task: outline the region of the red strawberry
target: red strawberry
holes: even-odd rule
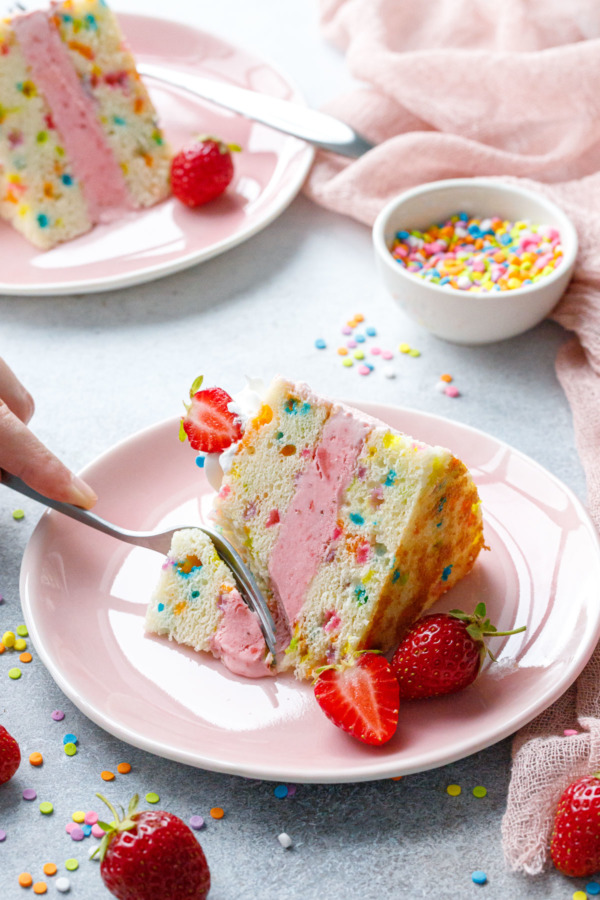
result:
[[[189,827],[178,817],[162,810],[137,811],[138,797],[134,796],[125,815],[121,818],[113,806],[105,798],[98,794],[114,816],[112,824],[99,823],[106,833],[98,849],[101,861],[101,875],[106,888],[120,900],[206,900],[210,886],[210,872],[203,850]]]
[[[479,603],[471,616],[458,610],[425,616],[414,624],[396,650],[392,659],[392,668],[399,682],[400,697],[404,699],[422,699],[440,695],[454,693],[465,688],[475,680],[487,653],[494,659],[483,640],[487,636],[498,636],[515,634],[525,630],[525,626],[511,631],[499,632],[486,617],[485,603]]]
[[[233,144],[226,144],[213,137],[203,136],[186,146],[174,156],[171,165],[171,185],[173,194],[188,207],[197,207],[215,198],[223,193],[232,180],[234,171],[231,153],[240,151],[240,147]]]
[[[225,391],[217,387],[200,390],[204,378],[201,376],[194,381],[190,391],[191,404],[186,404],[187,414],[181,419],[180,440],[185,441],[186,435],[193,448],[207,453],[220,452],[242,437],[242,430],[239,418],[229,411],[228,406],[232,401],[231,396]]]
[[[4,726],[0,726],[0,784],[8,782],[13,776],[19,767],[21,759],[21,755],[19,746],[17,742],[9,733]]]
[[[588,877],[600,871],[600,831],[598,824],[600,813],[600,772],[593,775],[580,778],[567,787],[560,798],[555,817],[551,846],[551,858],[556,868],[564,874],[573,877]]]
[[[387,741],[394,735],[398,721],[399,691],[397,681],[386,658],[380,654],[372,652],[361,653],[348,665],[326,667],[320,671],[314,686],[316,700],[330,720],[339,727],[365,743],[379,745]]]

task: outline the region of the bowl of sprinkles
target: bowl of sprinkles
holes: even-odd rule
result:
[[[466,344],[483,344],[514,337],[537,325],[550,313],[564,292],[572,276],[577,253],[577,236],[573,225],[561,209],[543,195],[521,187],[484,178],[466,178],[434,182],[409,190],[388,203],[379,214],[373,227],[373,239],[377,266],[385,284],[401,310],[437,336],[452,342]]]

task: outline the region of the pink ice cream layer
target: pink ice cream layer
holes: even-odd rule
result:
[[[81,186],[92,223],[112,221],[134,207],[118,162],[107,142],[103,131],[94,113],[93,102],[85,93],[56,28],[45,11],[35,11],[29,14],[13,18],[13,25],[25,58],[32,72],[35,83],[50,107],[53,122],[61,136],[75,175]]]
[[[300,612],[309,586],[326,552],[327,546],[333,538],[337,523],[339,503],[352,478],[360,451],[370,427],[369,423],[359,421],[349,412],[340,409],[328,419],[324,427],[321,440],[313,458],[299,479],[296,493],[282,521],[279,534],[269,560],[269,573],[277,595],[284,607],[291,627]]]
[[[274,674],[266,661],[267,649],[257,615],[246,605],[238,591],[234,590],[221,596],[219,606],[223,614],[218,628],[211,641],[211,652],[217,657],[235,674],[249,678],[257,678]]]

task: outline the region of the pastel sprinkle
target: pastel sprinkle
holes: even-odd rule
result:
[[[370,353],[373,355],[377,356],[381,354],[381,349],[378,347],[373,347],[370,349]]]
[[[360,323],[364,321],[364,315],[360,314],[362,313],[357,313],[356,315],[355,313],[354,320],[358,323]]]
[[[70,858],[65,861],[65,868],[69,871],[74,871],[78,869],[79,863],[77,859],[73,858]]]
[[[345,347],[339,347],[337,350],[338,355],[342,356],[346,356],[348,353],[348,349]]]
[[[290,837],[287,833],[283,832],[278,835],[278,840],[283,849],[289,849],[292,845],[292,841]]]
[[[355,364],[354,363],[353,359],[351,357],[347,357],[342,360],[342,365],[346,367],[351,367]]]
[[[212,818],[217,819],[221,819],[224,817],[225,813],[223,809],[219,807],[214,807],[210,809],[210,814]]]
[[[27,627],[24,625],[19,625],[16,629],[16,633],[21,637],[27,637],[29,633]]]
[[[321,338],[315,340],[315,347],[318,349],[324,349],[328,346],[327,345],[325,340]]]
[[[487,877],[486,873],[480,870],[477,870],[472,873],[471,877],[473,882],[476,884],[484,885],[487,881]]]
[[[364,359],[365,355],[364,351],[360,349],[356,349],[353,355],[356,360],[360,360]]]
[[[287,797],[292,797],[296,794],[297,790],[297,786],[294,784],[288,784],[287,787],[288,792]]]
[[[117,765],[117,769],[118,773],[123,774],[128,774],[131,770],[131,764],[130,764],[126,762],[122,762]]]
[[[57,870],[56,864],[52,863],[46,863],[43,867],[44,874],[48,876],[52,876],[56,874]]]
[[[61,710],[54,710],[51,714],[51,718],[55,721],[62,721],[65,717],[65,713]]]
[[[362,365],[358,367],[358,373],[363,376],[369,375],[372,370],[370,366],[364,365]]]
[[[146,802],[154,804],[158,802],[160,798],[158,794],[154,792],[150,792],[145,795]]]
[[[74,734],[68,733],[70,734],[66,734],[63,738],[63,744],[71,743],[76,744],[78,743],[78,739]]]
[[[90,836],[92,832],[92,826],[90,825],[85,824],[81,826],[83,832],[86,837]]]
[[[8,674],[9,678],[14,679],[12,680],[17,680],[21,677],[21,673],[22,674],[20,669],[16,667],[9,669]]]
[[[100,773],[100,777],[106,782],[114,780],[115,776],[116,775],[112,772],[108,770],[104,770]]]
[[[70,888],[70,880],[64,876],[60,876],[55,883],[56,889],[61,893],[65,893],[69,892]]]
[[[2,642],[3,646],[7,649],[13,649],[16,639],[14,633],[10,631],[6,631],[2,637]]]
[[[591,881],[584,887],[587,893],[593,896],[600,894],[600,883],[595,881]]]
[[[455,784],[449,784],[446,789],[447,793],[451,796],[459,796],[462,790],[460,786]]]
[[[394,355],[392,351],[386,350],[382,350],[381,355],[382,359],[387,360],[388,360],[392,359]]]
[[[279,784],[274,788],[273,792],[276,797],[281,799],[287,797],[288,793],[288,787],[284,784]]]
[[[371,326],[370,326],[365,329],[366,334],[370,337],[373,337],[377,335],[377,332],[375,328]]]
[[[18,878],[18,882],[21,887],[27,888],[31,886],[33,882],[33,879],[30,873],[24,872],[19,874]]]
[[[412,348],[408,351],[408,355],[412,357],[418,357],[422,354],[421,353],[418,349],[414,348]]]
[[[72,821],[71,821],[67,823],[65,827],[65,831],[69,834],[76,828],[78,827],[76,823]]]
[[[25,652],[20,654],[19,658],[20,662],[25,663],[29,663],[32,661],[32,657],[31,653],[27,652]]]
[[[0,830],[0,842],[4,842],[6,839],[6,833],[4,830]]]
[[[432,285],[468,292],[485,293],[523,288],[554,272],[562,264],[563,254],[559,232],[554,228],[524,221],[510,222],[499,217],[475,218],[463,213],[456,213],[440,225],[435,224],[422,231],[398,231],[390,248],[391,254],[405,272]]]
[[[24,800],[29,801],[36,799],[37,795],[36,791],[32,788],[28,788],[23,791],[22,795]]]
[[[15,509],[12,513],[13,519],[18,520],[22,520],[25,516],[25,512],[21,509]]]
[[[203,817],[199,815],[192,815],[189,820],[189,824],[191,828],[195,830],[199,830],[203,828],[205,823]]]
[[[17,638],[15,641],[14,645],[14,649],[19,652],[23,651],[25,650],[27,646],[27,642],[22,638]]]
[[[39,752],[32,752],[29,757],[29,761],[32,766],[37,767],[41,766],[43,763],[43,755]]]
[[[77,754],[77,748],[74,742],[67,742],[64,746],[64,750],[65,754],[69,756],[73,756]]]
[[[355,337],[355,340],[359,343],[364,343],[366,340],[365,336],[361,334],[357,334]]]
[[[45,815],[49,815],[53,813],[54,808],[52,803],[45,801],[40,804],[39,809],[41,813]]]
[[[384,368],[383,372],[385,377],[389,379],[392,379],[396,377],[396,373],[394,369],[389,366]]]
[[[105,832],[100,825],[96,823],[91,826],[91,834],[96,838],[102,838]]]
[[[357,346],[357,342],[354,340],[351,340],[347,341],[347,347],[350,349],[355,349]]]
[[[444,392],[447,396],[454,398],[460,396],[459,390],[453,385],[449,385],[445,387]]]
[[[401,343],[398,348],[401,353],[408,354],[410,350],[410,345],[409,345],[405,343]]]
[[[564,732],[563,732],[565,736],[573,736],[578,734],[579,733],[577,730],[573,729],[564,729]]]
[[[486,796],[487,794],[487,790],[485,787],[481,786],[477,786],[475,787],[474,787],[472,792],[474,796],[478,798],[482,798]]]
[[[82,810],[77,810],[72,814],[72,818],[73,822],[80,824],[85,821],[85,812]]]
[[[342,326],[341,333],[345,335],[350,335],[352,332],[352,327],[348,325]]]
[[[446,382],[448,383],[452,382],[453,378],[451,375],[447,374],[443,374],[439,377],[442,382]]]
[[[586,892],[577,890],[572,896],[573,900],[587,900],[587,896]]]
[[[436,385],[436,390],[440,393],[444,394],[446,393],[447,385],[444,381],[439,381]]]

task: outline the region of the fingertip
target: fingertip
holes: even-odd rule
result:
[[[77,476],[73,475],[69,487],[69,494],[68,501],[74,505],[79,506],[85,509],[89,509],[93,507],[97,501],[97,496],[93,489],[84,481]]]

